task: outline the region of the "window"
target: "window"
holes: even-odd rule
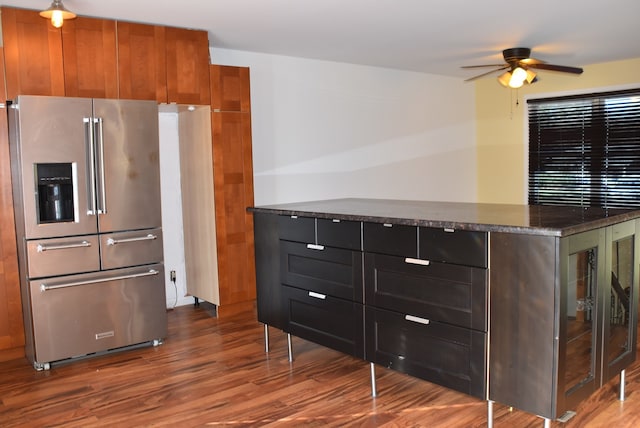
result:
[[[529,100],[529,204],[589,206],[608,208],[640,208],[640,89],[629,91],[623,91],[567,97]]]

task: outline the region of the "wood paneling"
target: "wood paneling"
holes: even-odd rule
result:
[[[24,356],[24,336],[20,292],[15,229],[12,194],[12,186],[8,137],[6,108],[2,107],[0,111],[0,361]],[[3,65],[3,49],[0,47],[0,96],[4,101],[5,95]]]
[[[211,426],[230,427],[423,427],[438,428],[465,427],[486,428],[487,407],[484,401],[376,365],[378,397],[370,396],[369,363],[293,336],[294,363],[288,363],[286,336],[275,329],[271,329],[271,351],[265,355],[262,328],[251,312],[227,318],[213,318],[204,307],[181,306],[169,312],[169,333],[164,344],[156,348],[145,348],[54,367],[50,372],[36,372],[23,358],[0,364],[0,413],[3,427],[46,426],[178,426],[182,428]],[[616,398],[617,381],[613,381],[576,408],[577,415],[566,423],[551,421],[551,428],[606,427],[640,427],[640,365],[637,361],[627,369],[627,400],[621,404]],[[496,404],[494,408],[494,428],[541,428],[544,422],[534,415]]]
[[[212,117],[213,161],[218,252],[220,297],[220,311],[224,315],[225,305],[236,305],[242,302],[253,302],[256,296],[253,223],[253,216],[245,210],[253,204],[253,176],[251,122],[250,109],[245,112],[213,110]],[[236,98],[241,94],[249,95],[249,70],[245,68],[211,65],[212,99],[215,105],[222,105],[217,101],[224,98],[230,99],[229,92]],[[229,73],[242,78],[221,79]],[[251,106],[248,99],[243,104],[247,109]],[[235,87],[231,89],[223,83],[231,83]],[[239,107],[242,103],[234,103]]]
[[[119,99],[133,99],[156,100],[160,103],[167,103],[167,75],[165,45],[165,27],[141,24],[117,22],[118,61]]]
[[[73,20],[66,21],[62,29],[65,87],[65,96],[78,97],[118,98],[116,35],[116,22],[112,20],[107,20],[79,17]]]
[[[65,95],[61,31],[53,27],[49,21],[40,17],[37,11],[2,7],[2,30],[5,54],[7,94],[8,99],[13,99],[19,94],[40,95],[54,95],[61,96]]]
[[[166,27],[167,95],[168,103],[210,105],[209,69],[208,36],[206,31]]]

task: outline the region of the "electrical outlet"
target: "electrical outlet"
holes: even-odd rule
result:
[[[171,270],[170,273],[170,279],[172,282],[176,282],[176,272],[175,270]]]

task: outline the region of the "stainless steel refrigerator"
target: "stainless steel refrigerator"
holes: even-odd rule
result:
[[[36,369],[48,369],[52,363],[132,346],[161,343],[167,332],[161,221],[158,128],[158,106],[152,101],[114,100],[35,96],[20,96],[8,107],[14,204],[15,209],[23,310],[25,319],[26,355]]]

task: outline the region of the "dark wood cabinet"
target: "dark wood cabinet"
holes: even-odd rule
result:
[[[165,27],[152,25],[123,22],[117,22],[118,68],[119,98],[124,99],[155,100],[160,103],[167,103],[167,73],[165,43]]]
[[[591,209],[578,213],[571,207],[487,206],[482,204],[414,202],[410,205],[395,201],[364,199],[342,199],[293,203],[252,208],[256,221],[255,226],[259,321],[321,344],[358,355],[359,342],[350,327],[362,328],[365,360],[486,400],[490,416],[494,401],[544,417],[546,427],[552,420],[569,418],[572,409],[617,376],[636,360],[640,274],[640,211]],[[357,292],[347,293],[360,279],[354,272],[362,267],[362,305]],[[468,212],[477,212],[478,223],[470,223]],[[336,329],[335,320],[349,327],[343,333]],[[383,223],[392,219],[399,220],[399,224]],[[361,248],[350,248],[358,240]],[[498,223],[509,217],[507,226]],[[364,324],[358,322],[363,310]],[[358,266],[358,253],[364,262]]]
[[[206,31],[167,27],[165,31],[167,103],[206,105],[210,105],[211,98],[208,35]]]
[[[6,99],[15,99],[19,94],[65,96],[65,85],[63,61],[63,52],[61,31],[53,26],[46,20],[39,16],[38,12],[31,10],[2,7],[1,11],[6,73]]]
[[[487,300],[488,279],[486,268],[450,263],[419,259],[419,229],[415,226],[386,224],[339,219],[291,215],[268,215],[256,212],[256,261],[258,265],[258,304],[259,320],[270,325],[269,317],[274,318],[284,331],[331,348],[362,357],[369,361],[482,398],[486,392]],[[486,260],[486,233],[474,232],[467,235],[448,232],[441,236],[435,231],[431,244],[450,248],[471,242],[480,242],[463,250],[471,260]],[[280,252],[279,272],[271,266],[275,261],[271,255],[269,264],[260,259],[270,251]],[[265,232],[264,227],[276,227],[275,233]]]
[[[640,244],[637,238],[640,225],[636,219],[563,237],[494,233],[491,237],[491,257],[501,262],[491,268],[491,324],[501,327],[491,335],[490,384],[490,399],[534,413],[549,419],[559,418],[604,385],[635,360],[637,335],[638,259]]]
[[[65,95],[71,97],[112,98],[118,98],[118,84],[116,34],[116,21],[90,18],[79,17],[73,20],[68,20],[62,28],[63,55],[64,67]]]

